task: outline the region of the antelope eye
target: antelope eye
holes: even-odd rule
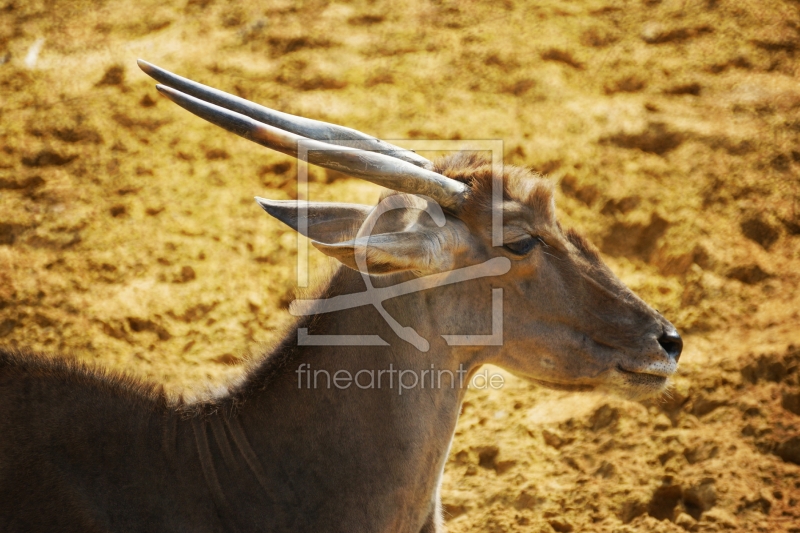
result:
[[[516,255],[525,255],[538,245],[542,243],[542,241],[540,237],[527,236],[520,240],[504,244],[504,246],[507,250]]]

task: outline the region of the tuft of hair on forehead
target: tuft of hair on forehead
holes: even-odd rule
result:
[[[466,184],[470,187],[465,205],[465,214],[477,216],[479,211],[486,212],[491,208],[493,177],[491,160],[480,152],[459,152],[434,161],[434,171]],[[504,164],[503,171],[503,201],[516,201],[530,208],[535,212],[548,212],[553,210],[554,183],[533,170]]]
[[[564,232],[567,238],[581,253],[584,257],[592,263],[600,263],[601,261],[597,248],[584,237],[575,230],[571,228]]]

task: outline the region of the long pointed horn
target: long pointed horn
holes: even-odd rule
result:
[[[264,146],[294,157],[298,157],[298,147],[307,149],[307,162],[357,177],[397,191],[428,196],[443,207],[455,212],[460,211],[467,189],[465,184],[432,171],[421,168],[405,161],[375,152],[371,152],[345,146],[339,146],[307,138],[257,121],[247,116],[182,93],[174,89],[161,85],[156,85],[157,90],[177,104],[196,115],[231,132]]]
[[[258,121],[301,136],[337,145],[339,141],[347,141],[345,145],[365,150],[379,152],[430,170],[433,164],[427,159],[411,151],[391,144],[351,128],[288,114],[271,109],[177,75],[140,59],[137,62],[141,70],[162,84],[194,97],[252,118]]]

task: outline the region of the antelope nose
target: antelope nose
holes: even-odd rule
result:
[[[673,359],[677,363],[681,354],[683,346],[683,342],[681,337],[673,327],[667,326],[661,336],[657,339],[659,343],[671,359]]]

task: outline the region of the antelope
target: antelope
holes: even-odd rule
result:
[[[507,166],[496,179],[490,161],[474,153],[460,153],[433,160],[351,129],[278,112],[192,81],[140,60],[139,67],[157,81],[158,92],[200,117],[269,148],[295,157],[302,143],[309,162],[382,185],[393,191],[377,207],[357,204],[256,200],[267,213],[307,236],[316,249],[342,263],[316,298],[296,302],[297,324],[274,350],[253,363],[239,382],[212,398],[190,402],[170,401],[161,388],[66,360],[0,349],[0,523],[1,531],[346,532],[443,532],[439,485],[468,380],[483,364],[494,364],[542,386],[573,391],[605,391],[636,400],[661,393],[676,370],[683,343],[674,326],[624,285],[577,232],[563,229],[556,219],[553,184],[530,170]],[[502,210],[502,243],[492,242],[492,209]],[[502,342],[468,342],[493,331],[500,314]],[[390,381],[402,371],[415,373],[414,387],[407,373],[402,391]],[[350,301],[366,293],[379,295],[361,306]],[[493,201],[493,184],[501,180],[500,201]]]

